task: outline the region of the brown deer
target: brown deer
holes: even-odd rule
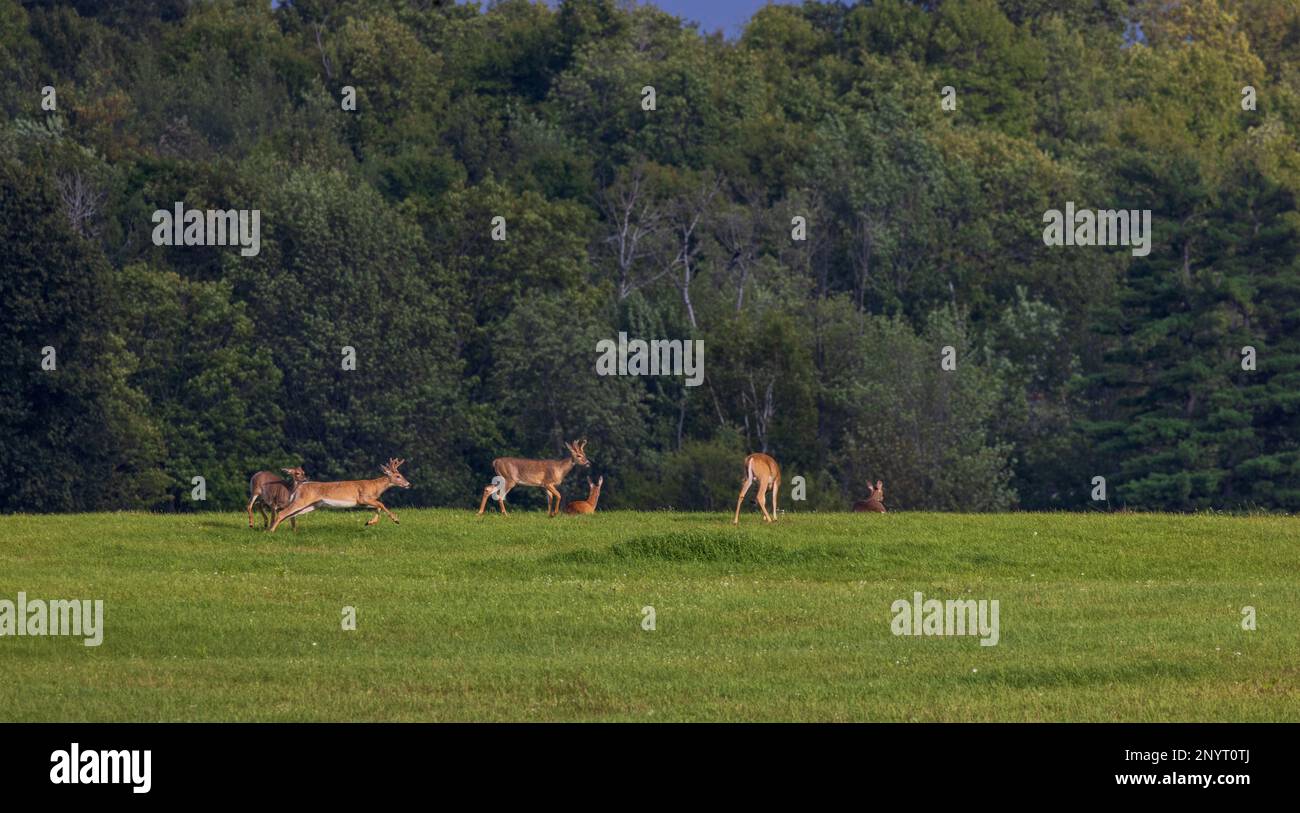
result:
[[[589,493],[587,499],[570,502],[564,509],[564,513],[572,515],[595,513],[603,482],[603,474],[595,484],[588,477]]]
[[[771,456],[761,453],[754,453],[745,458],[745,476],[738,499],[733,524],[738,524],[740,508],[746,494],[757,478],[758,483],[757,502],[767,523],[776,521],[778,494],[781,478],[779,465]],[[772,512],[769,516],[765,503],[765,496],[771,486],[772,500]]]
[[[256,506],[263,521],[263,529],[269,525],[273,514],[287,505],[293,488],[308,479],[302,467],[281,468],[285,474],[289,475],[291,482],[287,483],[271,471],[259,471],[250,478],[250,500],[247,507],[248,519],[250,529],[254,527],[253,510]],[[292,525],[296,531],[296,524]]]
[[[499,507],[502,514],[506,514],[505,497],[515,485],[540,487],[546,491],[548,516],[559,515],[561,496],[556,487],[560,484],[575,465],[590,466],[589,461],[585,454],[586,439],[571,443],[566,442],[565,447],[569,452],[569,458],[558,460],[539,460],[516,458],[496,458],[492,464],[494,471],[504,481],[499,487]],[[498,484],[494,482],[484,488],[477,515],[481,516],[484,512],[488,498],[498,491]]]
[[[852,510],[855,512],[869,512],[886,513],[886,509],[883,502],[883,485],[881,480],[877,480],[874,487],[866,500],[861,500],[854,502]]]
[[[338,508],[366,507],[375,509],[375,515],[366,522],[367,527],[379,521],[381,512],[387,515],[394,523],[399,524],[397,519],[378,498],[391,487],[411,488],[411,483],[397,470],[406,461],[394,458],[380,468],[385,476],[371,479],[324,482],[309,481],[301,483],[295,488],[290,503],[278,513],[269,530],[273,533],[283,521],[312,511],[319,506]]]

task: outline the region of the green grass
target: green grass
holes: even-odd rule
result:
[[[103,598],[106,636],[98,649],[73,638],[0,637],[0,720],[1300,720],[1300,521],[1294,518],[1091,514],[793,514],[771,527],[749,512],[735,530],[724,515],[615,512],[550,519],[537,512],[477,518],[465,510],[401,510],[402,524],[363,528],[364,513],[319,511],[272,536],[248,530],[242,514],[0,516],[0,598]],[[984,648],[972,637],[895,637],[889,605],[917,590],[936,598],[999,599],[1001,643]],[[357,607],[358,630],[341,630],[343,606]],[[1257,608],[1258,630],[1241,629],[1241,607]],[[656,608],[657,630],[640,628],[645,604]]]

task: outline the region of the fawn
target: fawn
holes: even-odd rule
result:
[[[881,480],[877,480],[874,487],[866,500],[861,500],[854,502],[852,511],[857,512],[870,512],[885,513],[886,509],[883,502],[884,495],[883,490],[883,485]]]
[[[572,515],[581,514],[590,514],[595,513],[603,481],[603,474],[594,485],[590,478],[587,478],[589,489],[589,496],[584,500],[573,501],[564,508],[564,513]]]

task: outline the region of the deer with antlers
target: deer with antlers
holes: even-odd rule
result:
[[[777,500],[781,477],[779,464],[771,456],[761,453],[755,453],[745,457],[745,475],[737,503],[733,524],[738,524],[740,509],[746,494],[757,479],[758,484],[757,501],[766,522],[775,522],[777,513]],[[771,487],[772,503],[772,512],[769,516],[765,503],[766,493]]]
[[[273,515],[289,504],[293,488],[309,479],[301,466],[280,469],[291,478],[287,483],[271,471],[260,471],[254,474],[250,480],[250,490],[251,498],[247,507],[249,527],[254,528],[253,510],[256,506],[263,521],[263,529],[268,526]],[[296,532],[296,519],[290,524]]]
[[[283,521],[313,511],[316,507],[345,508],[364,507],[374,509],[375,515],[365,523],[369,527],[379,521],[381,512],[385,514],[396,524],[400,524],[397,519],[378,498],[390,487],[410,488],[411,484],[398,470],[405,460],[393,458],[380,468],[384,476],[370,479],[326,482],[308,481],[298,484],[288,505],[278,513],[269,530],[273,533]]]
[[[579,500],[571,502],[564,508],[564,513],[571,515],[595,513],[597,504],[603,484],[603,474],[595,484],[588,477],[589,495],[585,500]]]
[[[586,438],[572,443],[568,442],[564,444],[569,453],[569,458],[557,460],[538,460],[518,458],[497,458],[491,463],[497,476],[503,481],[499,484],[495,481],[484,488],[477,515],[481,516],[484,512],[488,498],[496,494],[501,514],[506,515],[505,497],[515,485],[539,487],[546,491],[548,516],[557,516],[560,510],[561,496],[557,488],[574,466],[590,466],[589,461],[585,454]]]

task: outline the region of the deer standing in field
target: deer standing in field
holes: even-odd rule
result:
[[[298,484],[307,480],[307,476],[301,467],[281,468],[285,474],[289,475],[291,482],[287,483],[272,471],[259,471],[252,476],[249,487],[251,498],[247,506],[249,528],[254,528],[253,510],[256,506],[263,521],[263,529],[269,525],[273,515],[289,503],[292,491]],[[291,526],[296,530],[296,522]]]
[[[779,465],[771,456],[761,453],[754,453],[745,458],[745,476],[738,499],[733,524],[738,524],[739,514],[745,495],[757,479],[758,482],[757,502],[767,523],[776,521],[778,494],[781,478]],[[770,486],[772,497],[772,514],[768,513],[765,503],[765,497]]]
[[[366,507],[375,509],[375,515],[366,522],[367,527],[379,521],[381,512],[385,514],[396,524],[400,524],[397,519],[378,498],[391,487],[411,488],[411,483],[397,470],[406,461],[394,458],[380,468],[385,476],[371,479],[324,482],[308,481],[298,484],[294,491],[290,503],[278,513],[269,530],[273,533],[282,521],[313,511],[319,506],[338,508]]]
[[[589,495],[585,500],[573,501],[564,508],[564,513],[572,515],[595,513],[603,482],[603,474],[595,484],[588,477]]]
[[[481,516],[485,510],[487,499],[499,490],[499,507],[502,514],[506,514],[505,497],[515,485],[539,487],[546,491],[548,516],[557,516],[560,510],[561,496],[557,488],[575,465],[586,466],[590,465],[585,453],[586,439],[571,443],[566,441],[565,446],[569,453],[569,458],[558,460],[538,460],[518,458],[496,458],[492,464],[494,471],[504,481],[499,487],[495,482],[485,487],[477,514]]]
[[[883,485],[881,480],[877,480],[873,489],[866,500],[861,500],[854,502],[852,510],[855,512],[869,512],[886,513],[886,509],[883,503]]]

